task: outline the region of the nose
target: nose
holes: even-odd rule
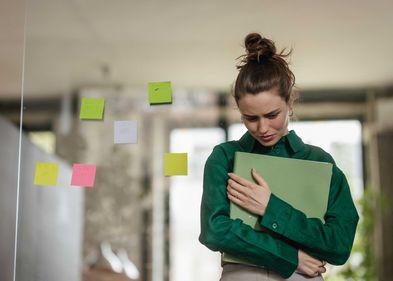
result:
[[[269,127],[268,120],[267,120],[264,118],[260,118],[258,124],[258,131],[261,135],[265,134],[268,130]]]

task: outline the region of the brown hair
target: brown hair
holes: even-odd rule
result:
[[[276,87],[279,91],[279,95],[288,103],[291,98],[294,98],[292,89],[295,83],[295,76],[289,68],[286,58],[291,54],[292,50],[286,53],[284,48],[280,53],[277,53],[275,45],[273,41],[263,37],[257,33],[250,33],[245,38],[245,42],[246,54],[240,56],[241,60],[237,67],[239,71],[234,87],[234,96],[237,103],[240,98],[246,94],[251,94],[255,95],[261,92],[270,90]]]

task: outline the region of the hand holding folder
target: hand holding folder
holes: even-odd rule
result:
[[[252,167],[256,169],[268,183],[272,193],[288,203],[293,207],[303,212],[309,218],[318,218],[323,221],[327,207],[332,169],[332,164],[330,163],[290,158],[277,157],[264,155],[241,152],[236,152],[235,156],[234,173],[250,181],[254,181],[251,174]],[[258,221],[259,217],[231,202],[230,205],[230,217],[233,219],[241,219],[244,223],[249,225],[258,231],[263,231]],[[223,260],[229,262],[246,263],[240,259],[224,253]]]

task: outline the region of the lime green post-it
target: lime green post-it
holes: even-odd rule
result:
[[[148,83],[148,100],[151,105],[158,104],[168,104],[172,103],[172,93],[171,82],[167,81],[165,82],[152,82]]]
[[[36,162],[36,167],[34,181],[34,185],[54,186],[57,184],[58,170],[58,164],[56,163],[42,162]]]
[[[187,153],[165,153],[164,156],[164,174],[165,176],[186,175],[188,174],[188,164]]]
[[[81,104],[80,115],[80,119],[103,120],[103,115],[105,102],[104,98],[82,98]]]

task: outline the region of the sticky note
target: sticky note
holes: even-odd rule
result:
[[[151,105],[158,104],[167,104],[172,103],[172,93],[171,82],[167,81],[165,82],[154,82],[148,83],[148,100]]]
[[[80,115],[80,119],[103,120],[104,105],[105,103],[104,98],[82,98],[81,104]]]
[[[188,168],[187,153],[165,153],[164,156],[164,175],[166,176],[183,175],[187,175],[188,173]]]
[[[137,143],[137,121],[133,120],[129,120],[127,121],[114,121],[114,143],[117,144]]]
[[[72,174],[71,185],[75,186],[92,187],[94,186],[96,173],[96,165],[88,164],[75,164],[73,165]]]
[[[57,185],[58,169],[58,164],[56,163],[42,162],[36,162],[36,167],[34,181],[34,185],[53,186]]]

